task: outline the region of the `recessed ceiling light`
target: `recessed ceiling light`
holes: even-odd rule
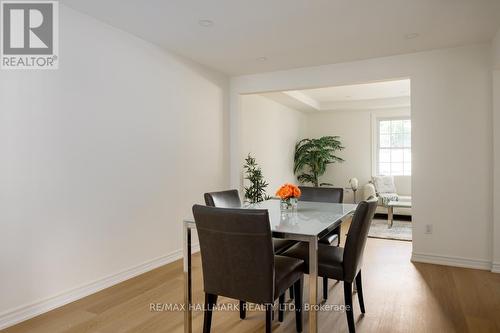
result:
[[[200,19],[198,22],[200,26],[205,27],[212,27],[214,24],[215,23],[211,20],[207,19]]]
[[[414,39],[420,36],[418,33],[411,33],[407,34],[404,36],[406,40],[407,39]]]
[[[268,60],[268,58],[266,57],[260,57],[255,60],[257,60],[263,62]]]

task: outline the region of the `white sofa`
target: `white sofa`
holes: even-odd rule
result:
[[[391,177],[383,176],[381,177],[373,177],[371,182],[365,185],[363,189],[363,196],[365,200],[371,196],[375,196],[379,198],[379,203],[376,212],[378,214],[387,214],[387,207],[383,204],[390,200],[405,201],[411,202],[411,196],[407,195],[400,194],[395,184],[398,181]],[[394,207],[394,215],[400,215],[411,216],[411,208]],[[404,188],[404,182],[411,182],[408,178],[401,182],[402,187]],[[403,179],[399,179],[400,181]]]

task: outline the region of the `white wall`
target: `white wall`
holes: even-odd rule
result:
[[[492,42],[493,60],[493,64],[495,69],[500,70],[500,28],[497,32],[495,37]]]
[[[307,137],[316,137],[331,135],[337,135],[341,137],[341,141],[345,149],[336,154],[346,161],[342,163],[336,163],[328,166],[327,171],[320,179],[323,182],[333,183],[337,187],[346,187],[350,178],[354,177],[358,178],[361,186],[369,181],[371,177],[371,119],[369,111],[322,111],[308,114],[308,118]]]
[[[412,172],[413,216],[413,250],[414,260],[438,262],[472,267],[491,268],[492,252],[491,227],[493,218],[492,185],[492,121],[491,46],[486,44],[388,57],[338,64],[243,76],[231,79],[231,181],[237,184],[239,168],[236,161],[240,156],[237,132],[240,115],[239,102],[240,94],[245,93],[300,89],[367,82],[400,78],[412,78],[412,138],[413,168]],[[433,224],[433,234],[424,234],[425,224]]]
[[[155,46],[61,5],[60,20],[60,69],[55,71],[0,71],[0,296],[0,326],[44,310],[48,304],[42,303],[33,308],[21,308],[21,313],[10,313],[14,309],[63,293],[156,259],[152,265],[179,257],[182,241],[181,219],[189,214],[193,202],[202,202],[203,191],[220,189],[228,187],[227,105],[228,79],[223,76],[167,53]]]
[[[493,57],[493,64],[494,68],[493,73],[493,112],[494,150],[494,191],[493,195],[494,199],[494,213],[493,238],[494,247],[493,252],[493,270],[500,273],[500,29],[492,43]]]
[[[280,185],[287,182],[298,183],[293,173],[293,162],[295,143],[304,136],[306,117],[305,113],[289,108],[266,97],[258,95],[246,95],[241,98],[242,105],[241,124],[240,175],[240,184],[243,184],[243,171],[242,166],[248,153],[252,153],[262,168],[263,174],[268,184],[268,194],[273,196]]]
[[[494,220],[492,237],[494,246],[493,251],[493,268],[495,271],[500,273],[500,70],[493,70],[493,102],[494,106],[493,109],[494,149],[493,156],[494,154],[494,190],[493,194],[494,202]]]
[[[360,188],[371,180],[372,174],[373,157],[372,150],[374,143],[372,129],[372,118],[384,115],[398,116],[407,116],[411,113],[408,107],[403,109],[373,110],[343,110],[314,112],[308,114],[307,137],[319,137],[327,135],[336,135],[340,136],[345,149],[337,154],[346,161],[342,163],[336,163],[329,166],[326,173],[321,179],[325,182],[329,182],[340,187],[348,187],[348,183],[349,179],[355,177],[359,180]],[[411,195],[411,177],[407,176],[395,176],[395,182],[399,194],[404,195]],[[361,195],[357,198],[362,198],[362,193],[358,193]]]

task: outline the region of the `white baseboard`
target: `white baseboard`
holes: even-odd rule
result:
[[[411,260],[413,262],[417,262],[434,264],[450,266],[468,268],[478,269],[485,270],[492,270],[492,265],[491,261],[479,259],[474,259],[459,257],[445,256],[432,254],[422,253],[417,253],[413,252]]]
[[[492,265],[491,271],[495,273],[500,273],[500,262],[493,262]]]
[[[168,254],[146,262],[136,266],[87,284],[75,288],[64,292],[58,295],[51,297],[7,311],[0,314],[0,330],[16,324],[34,317],[97,292],[154,269],[181,259],[183,255],[182,250],[177,250]],[[192,244],[192,253],[199,252],[199,244]]]

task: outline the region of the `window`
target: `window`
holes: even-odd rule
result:
[[[377,173],[380,175],[411,175],[411,120],[408,118],[393,118],[389,119],[379,119],[378,122],[377,169],[378,167]]]

